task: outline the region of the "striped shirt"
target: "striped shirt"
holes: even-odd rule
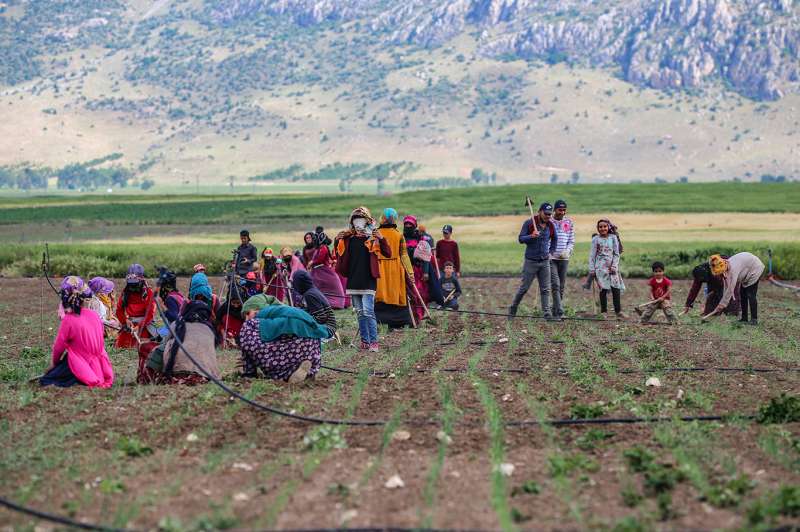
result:
[[[310,313],[316,322],[327,327],[330,332],[331,336],[335,335],[337,328],[337,322],[333,310],[329,305],[318,309]]]
[[[557,239],[556,249],[552,256],[555,259],[568,259],[571,255],[573,251],[575,240],[575,231],[574,222],[566,216],[559,221],[552,216],[550,220],[554,225],[556,229]],[[562,257],[562,254],[566,251],[566,257]]]

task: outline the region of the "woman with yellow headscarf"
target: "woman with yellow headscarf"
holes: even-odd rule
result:
[[[758,319],[757,293],[759,280],[765,268],[763,262],[756,256],[747,252],[742,252],[734,255],[727,260],[719,255],[713,255],[708,259],[712,275],[722,276],[724,283],[724,291],[721,299],[714,311],[703,317],[703,322],[723,311],[733,297],[735,298],[736,287],[740,285],[741,311],[741,322],[757,325]]]

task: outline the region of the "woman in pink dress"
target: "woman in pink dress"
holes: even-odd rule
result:
[[[113,383],[113,370],[105,348],[102,322],[96,313],[84,308],[84,304],[92,295],[91,291],[81,278],[76,276],[69,276],[63,280],[60,291],[61,301],[65,314],[60,326],[52,351],[52,363],[39,382],[42,386],[53,385],[65,387],[81,384],[91,387],[109,388]]]

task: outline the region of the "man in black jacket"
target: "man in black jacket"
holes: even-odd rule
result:
[[[542,312],[545,319],[556,319],[551,312],[550,301],[551,286],[550,277],[550,255],[555,252],[557,244],[557,235],[555,227],[550,218],[553,213],[553,206],[548,203],[542,203],[536,216],[525,221],[518,236],[519,243],[526,246],[522,280],[521,284],[508,311],[510,316],[516,316],[518,306],[530,287],[534,279],[538,279]],[[553,292],[554,305],[557,315],[560,311],[560,294]],[[534,229],[533,223],[537,223]]]
[[[236,270],[238,275],[243,276],[252,270],[252,266],[257,263],[258,252],[256,247],[251,242],[249,231],[245,229],[240,232],[241,245],[237,249],[237,257]]]

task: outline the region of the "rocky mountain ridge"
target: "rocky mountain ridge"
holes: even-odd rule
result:
[[[515,58],[553,62],[566,61],[583,65],[618,68],[622,77],[633,84],[664,90],[693,90],[718,81],[751,98],[773,100],[800,88],[800,3],[796,0],[630,0],[615,2],[601,2],[594,0],[405,0],[399,1],[341,0],[234,0],[212,2],[213,20],[223,24],[233,24],[257,12],[291,16],[296,23],[305,26],[319,25],[332,21],[346,22],[362,19],[390,43],[434,47],[443,45],[465,32],[476,35],[478,54],[494,58]]]

